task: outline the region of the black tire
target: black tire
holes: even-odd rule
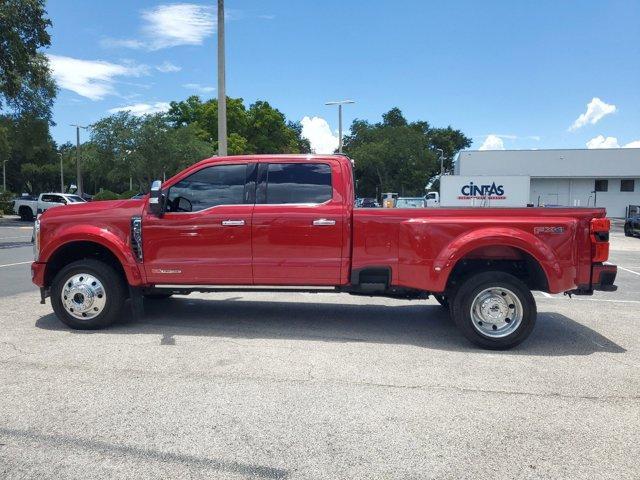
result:
[[[54,312],[63,323],[74,329],[88,330],[104,328],[109,326],[119,319],[126,296],[125,280],[108,264],[92,259],[84,259],[69,264],[59,271],[52,282],[51,293],[51,301]],[[105,299],[104,307],[100,313],[94,317],[85,319],[76,318],[69,312],[63,303],[62,292],[68,279],[74,275],[86,273],[98,279],[104,288]]]
[[[34,219],[33,212],[31,208],[26,206],[21,206],[19,209],[18,213],[20,217],[21,221],[33,221]]]
[[[448,297],[444,295],[433,294],[434,298],[440,305],[446,309],[449,309],[450,306]]]
[[[493,271],[476,274],[470,277],[463,282],[457,291],[451,307],[451,314],[457,326],[466,338],[475,344],[487,349],[500,350],[508,349],[516,346],[525,340],[531,333],[535,325],[537,314],[536,304],[532,294],[528,287],[516,277],[503,272]],[[512,304],[503,307],[508,310],[514,308],[521,309],[520,321],[513,331],[501,337],[496,337],[481,333],[481,329],[491,330],[487,328],[489,324],[486,320],[483,328],[483,321],[478,321],[478,327],[474,326],[474,319],[471,312],[474,299],[484,291],[491,288],[504,289],[515,296],[514,304],[520,304],[516,306]],[[503,322],[503,327],[508,329],[509,325]],[[496,325],[492,325],[492,329],[496,331]],[[510,322],[508,317],[504,322]]]
[[[624,233],[626,237],[632,237],[633,235],[633,233],[631,229],[630,225],[625,225],[624,228]]]
[[[144,298],[150,300],[162,300],[170,298],[173,294],[171,293],[147,293],[142,295]]]

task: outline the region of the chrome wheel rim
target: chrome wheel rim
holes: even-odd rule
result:
[[[98,316],[105,309],[107,296],[103,285],[99,279],[93,275],[86,273],[79,273],[71,276],[66,280],[61,293],[61,299],[67,313],[76,318],[82,320],[87,320]]]
[[[474,327],[481,335],[492,338],[500,338],[510,335],[518,329],[522,321],[523,315],[523,308],[521,303],[517,296],[512,291],[502,287],[492,287],[481,291],[477,294],[472,302],[470,310],[471,318]]]

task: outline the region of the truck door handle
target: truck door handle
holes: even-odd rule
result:
[[[326,218],[322,218],[320,219],[315,219],[313,222],[313,226],[332,226],[336,224],[336,220],[324,219]]]
[[[245,221],[243,220],[225,220],[220,223],[224,226],[243,226],[245,225]]]

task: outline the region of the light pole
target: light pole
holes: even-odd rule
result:
[[[440,176],[443,176],[444,174],[444,167],[443,163],[444,159],[444,150],[439,148],[435,150],[440,153],[439,159],[440,161]]]
[[[218,156],[227,156],[227,122],[226,95],[225,72],[225,38],[224,27],[225,23],[224,14],[224,0],[218,0],[218,14],[217,31],[218,47],[217,51],[218,57],[218,144]]]
[[[76,127],[76,135],[77,139],[76,150],[76,164],[77,186],[77,192],[76,192],[79,196],[83,196],[83,184],[81,171],[80,154],[80,129],[86,129],[90,128],[87,126],[83,126],[75,124],[70,125]]]
[[[63,163],[63,154],[59,151],[58,154],[60,161],[60,183],[61,187],[60,192],[65,194],[64,189],[64,182]]]
[[[3,159],[2,161],[3,171],[3,192],[5,192],[7,191],[6,186],[6,165],[7,159]]]
[[[336,101],[326,102],[325,105],[338,105],[339,127],[339,140],[338,153],[342,153],[343,138],[342,133],[342,106],[346,104],[353,104],[356,102],[352,100],[344,100],[340,101]]]

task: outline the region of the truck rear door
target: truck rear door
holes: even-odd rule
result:
[[[332,179],[340,177],[340,165],[332,160],[300,162],[284,159],[259,163],[255,206],[252,221],[253,274],[254,284],[321,285],[337,285],[340,281],[343,241],[343,201],[336,190]]]

